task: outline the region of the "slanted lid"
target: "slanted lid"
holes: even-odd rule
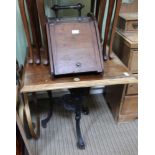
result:
[[[51,22],[49,24],[49,33],[52,49],[51,48],[52,56],[53,58],[50,57],[50,59],[53,59],[54,73],[55,75],[68,74],[78,73],[91,72],[102,72],[103,70],[103,64],[101,63],[102,57],[100,52],[101,48],[100,49],[100,44],[97,37],[94,21],[92,20],[80,20],[82,21],[76,20],[70,21],[66,20],[66,23],[64,19],[63,21]]]

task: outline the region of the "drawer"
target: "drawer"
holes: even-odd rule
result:
[[[120,19],[119,23],[120,22],[118,25],[119,29],[125,31],[137,31],[138,29],[138,21],[136,20],[124,21],[126,20]]]
[[[135,114],[133,115],[137,114],[138,116],[138,96],[136,95],[132,95],[134,96],[126,96],[124,97],[124,101],[122,105],[121,112],[122,115],[126,115]]]
[[[138,73],[138,50],[137,49],[135,50],[131,49],[130,52],[130,56],[129,60],[128,65],[129,70],[133,73]]]
[[[126,92],[127,96],[128,95],[138,94],[138,84],[128,84]]]

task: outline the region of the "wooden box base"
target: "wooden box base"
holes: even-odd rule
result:
[[[134,120],[134,119],[138,118],[138,95],[126,95],[126,91],[128,87],[128,85],[116,85],[112,86],[108,86],[106,89],[106,93],[105,98],[112,113],[115,120],[119,122],[126,122],[130,120]]]

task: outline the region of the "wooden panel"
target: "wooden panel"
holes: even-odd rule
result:
[[[125,96],[124,101],[122,105],[121,112],[121,114],[125,115],[130,114],[137,114],[138,112],[138,96],[136,95],[132,96]]]
[[[107,86],[106,89],[105,98],[107,102],[115,120],[119,122],[126,122],[130,120],[135,120],[133,119],[137,118],[138,104],[138,96],[136,95],[125,96],[127,87],[127,85],[115,85],[111,86]]]
[[[138,84],[129,84],[127,87],[126,95],[127,93],[127,95],[138,94]]]
[[[128,63],[129,70],[133,73],[138,73],[138,51],[136,50],[131,50],[130,53],[131,57],[130,55],[129,65]]]
[[[116,85],[112,86],[107,86],[106,89],[105,97],[106,101],[107,102],[110,109],[112,113],[115,120],[117,121],[119,118],[119,112],[123,97],[123,95],[125,92],[125,90],[126,86],[124,85]]]

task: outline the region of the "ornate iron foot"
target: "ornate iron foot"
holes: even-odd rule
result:
[[[80,124],[81,114],[81,110],[78,108],[77,107],[75,119],[76,121],[76,127],[77,141],[77,147],[80,149],[85,149],[85,144],[81,134]]]
[[[89,111],[88,107],[82,107],[82,113],[86,115],[90,114],[89,113]]]
[[[48,91],[48,95],[50,99],[50,109],[48,113],[47,118],[46,118],[43,120],[41,122],[42,127],[45,128],[47,127],[47,124],[51,118],[53,113],[53,107],[52,103],[53,105],[53,100],[51,91]]]

